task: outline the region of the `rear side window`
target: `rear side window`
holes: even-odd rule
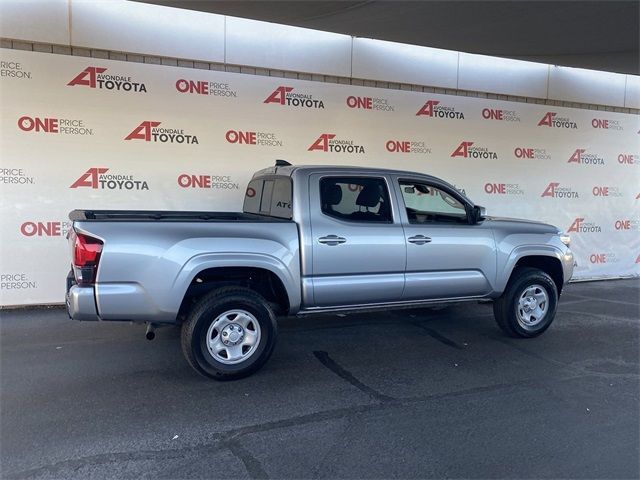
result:
[[[361,222],[392,222],[391,209],[387,185],[383,178],[363,177],[325,177],[320,180],[321,208],[323,213],[329,216],[343,220]]]
[[[288,219],[292,219],[292,183],[290,177],[272,177],[270,178],[259,178],[250,181],[246,189],[243,210],[246,213],[250,213]]]

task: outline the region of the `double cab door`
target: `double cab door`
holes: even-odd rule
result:
[[[340,174],[311,174],[309,188],[310,198],[311,252],[313,307],[348,306],[478,296],[489,293],[491,289],[488,276],[495,275],[495,258],[493,236],[490,230],[480,225],[471,225],[467,220],[467,207],[462,198],[440,186],[423,179],[402,178],[392,175]]]
[[[404,231],[394,209],[388,177],[383,176],[349,175],[325,175],[317,174],[311,176],[310,190],[313,287],[314,305],[318,307],[380,303],[396,301],[402,297],[406,259],[406,249]]]
[[[494,236],[490,228],[482,222],[471,225],[469,218],[469,206],[457,192],[447,185],[425,180],[397,177],[395,181],[402,204],[401,216],[406,240],[407,258],[403,299],[407,301],[416,300],[448,298],[461,298],[486,295],[491,292],[496,273],[496,257]]]

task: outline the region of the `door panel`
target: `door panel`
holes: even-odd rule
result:
[[[321,175],[311,175],[310,194],[314,307],[364,304],[397,301],[401,298],[404,285],[404,271],[406,264],[406,248],[403,229],[398,219],[395,205],[391,204],[393,196],[386,193],[386,198],[376,199],[366,181],[367,176],[357,176]],[[381,209],[388,210],[389,217],[395,217],[395,221],[387,222],[375,220],[385,215]],[[383,181],[375,183],[388,188],[388,178],[374,177]],[[323,184],[325,203],[321,203],[321,188],[320,183],[322,178],[326,179]],[[348,205],[360,202],[354,212]],[[363,193],[364,187],[370,190]],[[336,185],[341,189],[337,193]]]
[[[405,233],[407,238],[418,235],[422,235],[431,238],[431,242],[422,244],[407,243],[407,259],[406,282],[403,299],[410,300],[444,298],[484,295],[491,291],[490,277],[495,276],[495,253],[493,235],[489,230],[470,225],[405,225]]]
[[[403,300],[412,300],[482,296],[491,292],[496,270],[495,242],[492,231],[481,224],[471,225],[467,223],[463,200],[445,187],[421,180],[414,181],[426,188],[421,193],[419,185],[413,191],[406,185],[413,183],[408,181],[404,184],[395,181],[401,203],[403,224],[407,243],[407,264]],[[405,205],[411,205],[407,212]],[[422,200],[415,196],[423,196]]]

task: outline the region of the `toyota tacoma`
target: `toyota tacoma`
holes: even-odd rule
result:
[[[561,291],[572,275],[574,264],[569,237],[552,225],[532,221],[492,217],[450,184],[430,175],[385,169],[338,166],[294,166],[279,160],[275,166],[255,172],[245,191],[243,212],[215,212],[74,210],[69,214],[74,226],[69,233],[72,269],[67,278],[66,302],[70,317],[77,320],[128,321],[148,324],[147,337],[152,339],[154,328],[168,324],[180,325],[182,349],[189,364],[200,374],[220,380],[233,379],[253,373],[269,359],[277,339],[277,316],[392,308],[461,301],[492,301],[495,318],[500,328],[511,337],[534,337],[545,331],[553,321]]]

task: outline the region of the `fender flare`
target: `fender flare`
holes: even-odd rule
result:
[[[189,287],[198,274],[205,270],[210,269],[228,267],[243,267],[264,269],[276,275],[285,288],[291,312],[299,311],[301,301],[300,282],[281,260],[273,256],[261,253],[223,252],[221,253],[205,253],[197,255],[189,259],[178,273],[173,283],[173,290],[180,292],[179,301],[174,310],[177,311]]]
[[[518,261],[525,257],[536,256],[543,256],[557,259],[560,265],[562,266],[562,262],[563,254],[561,250],[554,246],[550,245],[520,245],[511,251],[503,268],[497,275],[495,291],[501,294],[503,293],[509,280]]]

